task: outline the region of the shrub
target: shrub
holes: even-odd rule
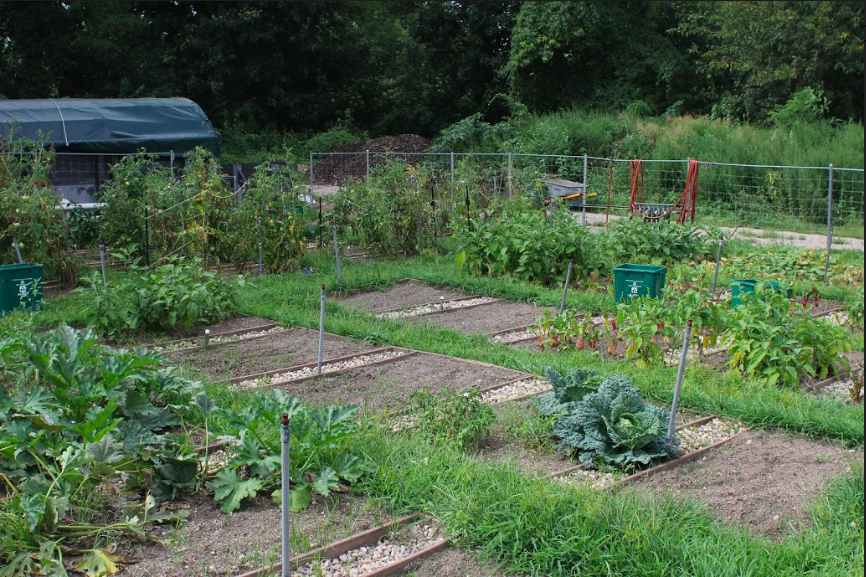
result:
[[[416,431],[434,441],[441,442],[454,442],[462,448],[475,447],[489,435],[492,424],[497,420],[491,407],[483,401],[480,393],[475,390],[464,392],[445,391],[438,393],[425,389],[414,393],[409,398],[410,406],[407,412],[409,419],[413,421]]]
[[[491,276],[510,275],[525,281],[546,285],[556,283],[564,276],[570,259],[574,259],[576,274],[588,274],[599,267],[597,255],[584,249],[590,234],[578,226],[569,214],[563,210],[553,211],[548,215],[536,208],[526,199],[515,199],[505,203],[500,214],[475,221],[471,228],[460,223],[455,226],[458,245],[458,263],[476,274]]]
[[[359,183],[355,183],[341,189],[335,200],[334,217],[336,224],[343,228],[351,228],[361,245],[378,254],[388,256],[417,254],[423,242],[429,246],[435,237],[442,237],[449,225],[448,201],[440,198],[435,207],[431,205],[431,186],[436,186],[431,173],[423,166],[415,167],[398,158],[381,166],[374,167],[372,176]]]
[[[190,263],[174,260],[152,271],[132,265],[135,276],[125,278],[114,285],[104,286],[101,276],[96,271],[88,281],[93,299],[93,306],[87,323],[100,333],[116,339],[138,332],[153,331],[189,331],[197,325],[210,324],[224,320],[235,309],[235,290],[245,282],[242,276],[235,281],[229,281],[212,272],[205,271],[201,266],[201,261],[197,259]]]
[[[17,237],[22,256],[26,262],[43,264],[45,278],[58,278],[65,286],[73,286],[77,284],[83,260],[70,254],[71,248],[70,233],[64,214],[50,188],[49,176],[53,153],[44,149],[41,144],[28,139],[19,139],[11,141],[13,134],[8,134],[8,140],[0,136],[0,264],[18,263],[18,259],[14,247],[13,238]]]
[[[765,379],[771,386],[779,383],[799,388],[802,378],[825,379],[831,372],[838,373],[849,368],[847,359],[839,354],[852,350],[846,328],[832,325],[825,319],[815,318],[799,304],[794,304],[787,297],[758,285],[754,294],[744,295],[742,305],[732,308],[725,323],[727,327],[726,337],[732,341],[728,350],[729,362],[733,368],[746,375]]]

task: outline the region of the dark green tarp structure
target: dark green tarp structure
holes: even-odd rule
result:
[[[52,144],[57,152],[82,152],[108,154],[132,154],[143,148],[148,152],[167,154],[171,151],[180,156],[200,145],[215,154],[219,154],[219,137],[203,110],[194,102],[185,98],[84,99],[0,100],[0,133],[5,139],[14,125],[14,138],[27,138],[40,141],[39,131],[46,137],[45,144]]]

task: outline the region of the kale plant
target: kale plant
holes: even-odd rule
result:
[[[596,467],[602,464],[627,469],[649,465],[654,461],[680,457],[679,444],[675,439],[669,451],[665,450],[664,438],[670,415],[668,411],[645,402],[628,378],[619,375],[606,378],[595,391],[587,392],[585,387],[596,375],[591,375],[582,383],[574,383],[571,388],[559,387],[562,392],[568,391],[581,397],[578,401],[568,401],[562,404],[564,412],[554,426],[554,435],[559,438],[557,448],[568,453],[577,453],[582,463],[588,467]]]

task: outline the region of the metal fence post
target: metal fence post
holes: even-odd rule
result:
[[[106,267],[105,244],[100,240],[99,247],[100,257],[102,274],[103,278],[104,288],[108,289],[107,288],[107,272]]]
[[[509,198],[513,197],[513,153],[509,151],[508,156],[508,182]]]
[[[337,231],[337,227],[334,225],[332,226],[334,243],[336,262],[336,268],[338,284],[341,288],[342,285],[342,278],[340,256],[340,252]]]
[[[310,192],[312,193],[314,181],[314,175],[313,156],[313,152],[311,151],[309,155],[309,162],[310,172],[309,170],[310,178]]]
[[[832,245],[832,222],[833,200],[833,164],[830,164],[828,170],[829,181],[828,186],[828,202],[827,229],[827,251],[825,265],[825,269],[822,282],[827,283]]]
[[[150,265],[149,242],[149,211],[147,205],[144,208],[144,231],[145,237],[144,239],[145,258],[146,265],[149,269]]]
[[[262,220],[261,216],[257,216],[258,240],[258,273],[259,275],[263,274],[263,253],[262,230]]]
[[[174,168],[175,155],[173,150],[170,150],[170,172],[172,180],[173,180],[175,175]]]
[[[583,186],[582,219],[582,224],[585,225],[586,223],[586,206],[588,190],[588,179],[587,175],[588,167],[588,158],[586,154],[583,157]]]
[[[452,152],[450,152],[450,180],[453,185],[455,178],[455,154],[452,150]]]
[[[17,237],[16,235],[14,238],[13,236],[13,243],[17,256],[19,263],[20,264],[24,264]]]
[[[369,178],[370,176],[370,151],[366,149],[365,153],[366,167],[366,177]]]

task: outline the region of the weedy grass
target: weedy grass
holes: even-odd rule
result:
[[[703,507],[692,502],[653,497],[630,487],[610,493],[529,477],[505,465],[474,460],[453,447],[429,446],[423,439],[401,436],[396,438],[373,426],[359,440],[357,450],[373,458],[380,467],[363,482],[363,489],[386,507],[397,512],[423,511],[438,517],[459,547],[478,548],[485,557],[504,564],[508,574],[557,576],[612,575],[648,576],[665,575],[854,575],[863,573],[863,471],[858,469],[853,476],[836,481],[814,510],[811,524],[795,528],[778,543],[758,537],[741,528],[724,526]]]
[[[548,365],[562,372],[578,367],[593,368],[603,376],[619,373],[627,375],[648,399],[661,403],[671,403],[677,369],[665,367],[640,368],[629,362],[601,360],[596,354],[584,351],[566,354],[521,350],[492,342],[482,335],[464,335],[452,330],[379,318],[342,306],[332,298],[326,302],[326,331],[361,339],[375,344],[399,346],[485,362],[540,375]],[[720,374],[710,369],[695,367],[687,371],[680,403],[683,408],[738,418],[752,426],[775,427],[838,440],[848,444],[862,444],[864,439],[864,414],[861,407],[843,405],[832,399],[817,398],[804,392],[769,387],[729,373]],[[414,278],[435,285],[449,286],[471,294],[479,294],[549,306],[559,305],[562,289],[541,287],[510,279],[474,277],[457,267],[452,256],[408,258],[367,263],[343,261],[343,290],[387,288],[403,278]],[[315,253],[308,256],[315,275],[289,274],[252,277],[240,291],[239,309],[241,313],[266,317],[294,326],[318,329],[321,283],[329,292],[338,288],[333,259],[327,254]],[[572,290],[568,296],[568,306],[585,311],[599,310],[603,306],[613,306],[610,295]],[[81,306],[77,297],[71,302],[68,321],[73,321]],[[59,302],[51,318],[63,319]],[[838,296],[856,298],[854,292],[840,290]],[[45,319],[38,315],[37,323],[42,325]]]

